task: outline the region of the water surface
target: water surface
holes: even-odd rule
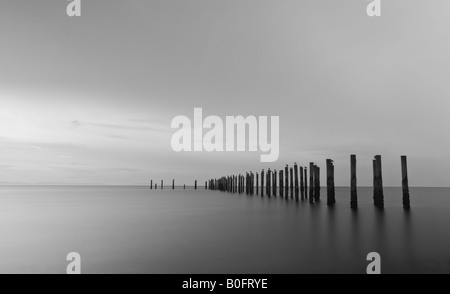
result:
[[[82,255],[82,273],[341,273],[365,273],[367,264],[366,255],[374,251],[382,255],[382,273],[450,273],[450,188],[411,188],[412,211],[406,212],[402,209],[401,188],[385,188],[385,211],[379,211],[372,206],[372,188],[358,188],[359,208],[356,212],[350,209],[350,193],[348,188],[336,188],[337,205],[330,209],[326,204],[326,189],[322,188],[322,202],[311,205],[308,201],[300,201],[206,191],[202,189],[152,190],[141,187],[1,187],[0,192],[0,273],[65,273],[67,264],[66,255],[74,250]]]

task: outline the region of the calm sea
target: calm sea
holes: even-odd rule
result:
[[[337,205],[332,209],[326,206],[326,189],[322,188],[322,202],[312,205],[308,202],[213,192],[202,190],[152,190],[140,187],[2,187],[0,191],[0,273],[65,273],[68,262],[65,258],[69,252],[80,252],[83,273],[365,273],[368,263],[365,258],[370,251],[381,253],[382,273],[450,273],[450,188],[411,188],[412,211],[406,212],[402,209],[400,188],[384,188],[386,210],[381,212],[372,206],[372,188],[360,188],[358,192],[360,208],[355,212],[349,208],[349,188],[336,188]]]

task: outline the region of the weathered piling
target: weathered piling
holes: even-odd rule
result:
[[[262,169],[261,174],[261,195],[263,198],[264,194],[264,174],[265,176],[264,171],[264,169]]]
[[[334,171],[334,167],[333,160],[327,158],[326,162],[327,182],[327,205],[333,206],[336,202],[335,197],[335,190]]]
[[[289,198],[289,169],[288,165],[286,165],[285,170],[285,192],[286,198]]]
[[[307,167],[304,167],[304,181],[305,191],[304,196],[305,194],[305,199],[308,199],[308,174]]]
[[[356,155],[351,155],[350,159],[351,163],[351,204],[350,202],[351,206],[352,209],[356,209],[358,207],[357,190],[357,164]]]
[[[279,181],[280,191],[280,195],[283,199],[283,170],[280,170],[279,173]]]
[[[184,189],[186,189],[186,185],[184,183]]]
[[[377,155],[375,156],[374,165],[374,171],[375,169],[374,178],[374,205],[378,208],[383,209],[384,207],[384,196],[383,191],[382,170],[381,156]]]
[[[157,183],[155,183],[155,190],[159,189],[158,188]]]
[[[303,167],[300,167],[300,189],[301,199],[303,200],[305,195],[304,194],[304,171]]]
[[[314,187],[315,188],[314,195],[314,200],[317,202],[321,201],[320,200],[321,184],[320,183],[320,168],[319,166],[315,166]]]
[[[176,189],[175,188],[175,181],[173,178],[172,185],[172,190]]]
[[[163,190],[163,180],[161,180],[161,190]]]
[[[267,196],[270,197],[271,197],[271,173],[272,173],[270,169],[270,167],[267,172],[267,185],[266,183],[267,189]]]
[[[403,205],[404,209],[410,209],[410,202],[409,185],[408,181],[407,162],[407,156],[402,155],[404,156],[401,156],[401,164],[402,180],[403,200]]]
[[[310,162],[310,166],[309,183],[310,188],[309,189],[309,197],[311,204],[314,200],[314,182],[315,170],[315,166],[313,162]]]
[[[298,166],[296,162],[294,165],[294,170],[295,186],[295,196],[297,200],[299,196],[299,187],[298,170]]]
[[[153,180],[151,180],[150,190],[151,189],[153,189]]]
[[[195,180],[195,190],[197,190],[197,180]]]
[[[272,181],[272,193],[274,197],[277,197],[277,170],[275,169],[273,170]]]
[[[290,171],[290,194],[291,198],[294,198],[294,185],[293,180],[294,182],[293,177],[294,177],[293,173],[293,169],[291,166]]]

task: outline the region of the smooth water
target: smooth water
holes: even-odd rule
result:
[[[349,206],[349,188],[336,188],[337,205],[330,209],[326,204],[326,189],[322,188],[322,202],[312,205],[307,201],[300,201],[214,192],[202,190],[152,190],[140,187],[2,187],[0,191],[0,273],[65,273],[68,262],[66,258],[67,254],[74,251],[81,254],[82,273],[329,273],[365,273],[368,263],[366,259],[367,254],[374,251],[381,254],[382,273],[450,273],[450,188],[411,188],[412,211],[406,212],[402,209],[401,188],[384,188],[386,209],[382,212],[372,206],[372,188],[358,188],[359,208],[355,213]]]

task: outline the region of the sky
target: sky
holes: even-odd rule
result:
[[[147,185],[150,179],[192,185],[196,178],[201,182],[209,178],[270,168],[283,168],[286,164],[315,162],[324,170],[327,157],[335,160],[336,185],[350,185],[350,154],[358,154],[358,185],[372,185],[372,157],[382,155],[385,186],[401,186],[400,155],[408,155],[410,186],[450,186],[448,174],[450,141],[448,134],[450,101],[448,79],[450,75],[449,0],[424,1],[408,0],[382,1],[382,17],[369,18],[366,13],[367,0],[216,0],[128,0],[82,0],[81,17],[68,17],[66,13],[67,0],[2,0],[0,6],[0,184]],[[204,116],[280,116],[280,157],[276,163],[260,163],[259,152],[174,152],[171,147],[171,121],[177,115],[192,117],[196,107],[202,107]],[[327,183],[322,171],[322,184]]]

